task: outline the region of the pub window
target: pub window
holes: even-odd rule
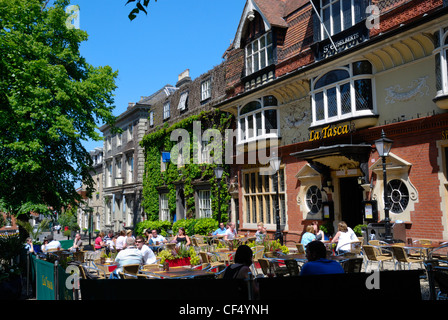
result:
[[[374,103],[373,88],[374,82],[372,74],[372,67],[369,61],[359,61],[331,71],[314,79],[312,85],[312,104],[313,118],[312,125],[320,125],[359,116],[370,115],[374,115]]]
[[[166,120],[170,118],[170,102],[168,102],[164,104],[163,109],[163,120]]]
[[[201,101],[203,101],[209,99],[211,96],[211,78],[209,78],[207,79],[201,83]]]
[[[322,194],[319,188],[315,185],[309,187],[306,193],[306,204],[311,214],[315,214],[319,212],[321,210],[322,206]]]
[[[199,209],[199,218],[211,218],[212,216],[211,201],[211,195],[210,190],[200,190],[198,191]]]
[[[238,142],[241,143],[253,141],[260,139],[275,138],[279,136],[279,130],[277,106],[278,105],[277,100],[274,96],[265,96],[265,97],[252,101],[243,106],[240,107],[238,113],[238,129],[239,134]]]
[[[242,215],[245,217],[245,223],[254,224],[261,222],[265,224],[275,224],[276,220],[275,221],[276,207],[275,209],[277,188],[279,188],[279,200],[280,224],[286,224],[286,193],[284,181],[281,177],[284,177],[284,169],[280,167],[279,174],[279,184],[278,186],[274,175],[262,175],[258,169],[244,173],[244,178],[243,199],[245,203],[243,207],[246,212]]]
[[[405,211],[409,202],[409,193],[408,189],[406,185],[402,180],[398,179],[394,179],[389,181],[387,187],[387,199],[389,204],[390,212],[397,214]]]

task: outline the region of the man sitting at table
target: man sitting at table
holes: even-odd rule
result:
[[[144,262],[145,260],[144,264],[153,264],[156,262],[157,258],[153,251],[145,244],[145,241],[143,237],[138,235],[135,242],[137,247],[141,252],[143,256]]]
[[[118,278],[118,274],[123,271],[123,266],[134,264],[143,264],[145,263],[142,252],[135,246],[135,241],[133,237],[128,237],[126,240],[126,248],[120,251],[117,255],[115,259],[115,263],[117,264],[117,267],[112,274],[110,278],[114,279]]]
[[[225,227],[223,222],[220,222],[219,225],[218,229],[213,232],[212,235],[215,236],[224,236],[226,232],[227,229]]]
[[[344,273],[344,269],[342,267],[337,261],[331,260],[326,259],[326,249],[324,244],[320,241],[315,240],[306,245],[306,255],[308,262],[303,265],[300,275],[302,276],[306,275],[327,274],[331,274]]]

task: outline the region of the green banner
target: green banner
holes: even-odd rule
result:
[[[55,293],[54,268],[54,264],[41,260],[37,259],[33,256],[33,261],[35,265],[36,275],[36,300],[55,300]]]
[[[60,264],[58,267],[58,300],[73,300],[73,289],[74,287],[72,278],[70,268],[64,269]]]

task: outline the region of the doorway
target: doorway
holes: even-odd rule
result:
[[[339,178],[340,188],[341,219],[347,223],[347,225],[353,229],[356,225],[364,223],[363,222],[362,204],[363,198],[363,190],[358,183],[358,177],[351,177],[347,178]]]

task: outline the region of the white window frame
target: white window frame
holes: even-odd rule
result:
[[[436,58],[441,60],[436,61],[436,66],[439,62],[440,75],[441,79],[440,80],[441,89],[437,91],[437,96],[446,95],[448,94],[448,29],[445,33],[445,28],[440,28],[439,35],[439,46],[433,52]],[[444,43],[447,42],[447,44]]]
[[[149,116],[149,125],[150,127],[154,126],[154,111],[150,111]]]
[[[126,183],[132,183],[134,180],[134,156],[135,155],[131,154],[127,156],[127,172]]]
[[[159,220],[164,221],[170,221],[169,205],[168,200],[168,193],[161,193],[160,196],[160,213]]]
[[[127,141],[132,141],[133,139],[133,131],[134,125],[131,123],[128,127],[128,137]]]
[[[321,39],[327,39],[328,36],[324,29],[324,24],[327,29],[328,33],[332,36],[341,32],[355,25],[355,24],[360,21],[356,21],[355,10],[356,6],[354,5],[360,0],[320,0],[320,15],[323,23],[320,25]],[[344,25],[345,22],[344,18],[343,3],[350,1],[351,20],[346,28]],[[335,23],[336,17],[339,17],[340,26],[340,30],[335,30]],[[325,11],[329,9],[329,24],[325,24]],[[339,3],[339,12],[337,12],[335,8],[337,3]]]
[[[187,101],[189,93],[190,92],[186,91],[181,94],[180,99],[178,106],[178,110],[183,111],[187,109]]]
[[[166,102],[163,107],[163,120],[166,120],[170,118],[170,102]]]
[[[265,68],[273,63],[273,50],[272,33],[268,32],[246,45],[245,50],[245,58],[246,72],[246,76],[256,72]],[[264,60],[264,66],[262,64]]]
[[[280,138],[280,123],[278,103],[274,106],[268,105],[264,105],[264,97],[261,98],[253,100],[238,107],[238,116],[237,120],[238,136],[238,144],[246,143],[263,139]],[[277,120],[277,124],[276,122],[277,129],[271,129],[267,133],[266,125],[265,110],[276,110]],[[241,114],[241,110],[250,102],[259,102],[262,107],[252,112]],[[261,113],[261,128],[256,128],[256,118],[258,113]],[[253,130],[251,133],[249,129],[248,130],[250,121],[252,121],[253,126]],[[244,123],[244,133],[243,130],[242,123]]]
[[[198,190],[198,208],[199,218],[210,218],[212,217],[211,196],[211,191],[209,190]]]
[[[372,116],[376,115],[376,104],[375,87],[375,83],[373,74],[362,74],[353,76],[353,63],[351,63],[345,67],[336,68],[312,80],[311,88],[312,120],[311,126],[318,126],[362,116]],[[372,109],[358,110],[356,108],[356,99],[355,82],[358,80],[371,80]],[[348,72],[349,76],[344,79],[316,89],[313,89],[319,80],[330,72],[340,70]],[[350,97],[351,111],[344,114],[342,112],[341,87],[349,83],[350,93]],[[337,115],[333,116],[329,116],[328,111],[328,97],[327,95],[328,91],[336,88]],[[316,108],[316,95],[323,93],[323,103],[324,115],[323,119],[317,119]]]
[[[201,83],[201,101],[203,101],[210,98],[211,96],[211,78],[209,78],[205,80]]]

